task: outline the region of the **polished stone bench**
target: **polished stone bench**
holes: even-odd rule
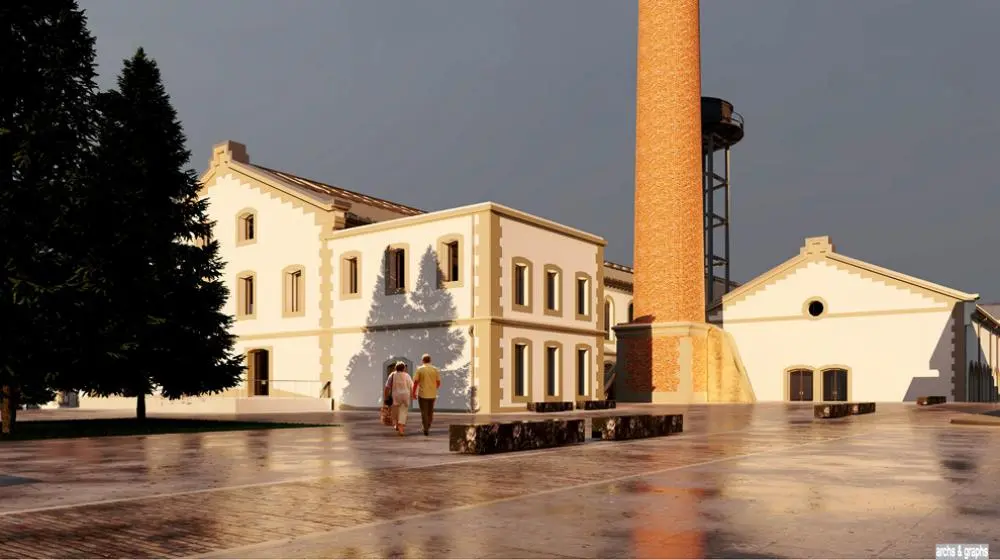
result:
[[[636,415],[597,417],[592,419],[592,439],[613,440],[611,441],[636,439],[665,436],[683,431],[683,415]]]
[[[825,419],[846,417],[852,415],[874,413],[876,409],[875,402],[855,403],[842,402],[838,403],[818,404],[814,406],[814,414],[815,418]]]
[[[500,422],[477,424],[452,424],[449,428],[449,451],[468,454],[487,454],[530,450],[566,446],[585,442],[584,419],[545,419],[547,420]]]
[[[943,404],[947,402],[947,398],[944,396],[922,396],[917,398],[916,404],[919,406],[926,406],[939,404]]]
[[[597,410],[616,409],[616,401],[610,399],[608,400],[594,400],[576,401],[576,408],[579,410]]]
[[[571,411],[574,409],[574,402],[529,402],[527,405],[527,410],[533,412],[545,413]]]

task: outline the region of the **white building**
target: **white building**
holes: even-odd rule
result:
[[[951,289],[838,254],[827,236],[807,239],[799,254],[724,296],[721,317],[725,330],[734,336],[758,401],[804,400],[902,402],[922,396],[946,396],[948,400],[995,401],[1000,353],[1000,321],[984,307],[976,305],[979,295]]]
[[[339,409],[379,407],[387,366],[399,360],[412,364],[426,351],[443,371],[440,410],[521,411],[529,401],[575,401],[602,397],[605,342],[605,269],[628,278],[630,269],[605,263],[603,238],[491,202],[428,213],[250,163],[244,145],[228,141],[215,147],[209,170],[201,177],[232,296],[226,310],[235,317],[236,350],[248,357],[245,383],[218,396],[200,399],[202,406],[226,409],[329,409],[331,399]],[[612,298],[615,321],[625,321],[631,296],[619,289]],[[268,404],[251,408],[239,402],[263,396]]]

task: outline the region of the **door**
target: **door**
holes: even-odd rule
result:
[[[794,401],[813,401],[813,372],[809,370],[794,370],[789,372],[789,400]]]
[[[848,401],[847,386],[847,371],[842,369],[832,369],[823,371],[823,401]]]
[[[269,396],[269,351],[265,350],[255,350],[250,352],[250,377],[253,383],[251,396]]]

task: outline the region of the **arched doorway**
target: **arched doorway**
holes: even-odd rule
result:
[[[793,369],[788,372],[788,399],[791,401],[813,401],[813,371],[806,369]]]
[[[832,368],[823,370],[822,374],[823,378],[823,401],[832,402],[846,402],[848,399],[848,373],[846,369],[840,368]]]
[[[270,354],[269,350],[263,349],[257,349],[247,352],[248,384],[248,388],[250,396],[269,396],[270,369]]]

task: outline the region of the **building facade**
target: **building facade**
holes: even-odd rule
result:
[[[524,409],[526,402],[603,399],[608,301],[616,320],[625,321],[629,301],[624,290],[610,297],[605,294],[605,271],[611,269],[627,283],[629,268],[605,263],[603,238],[491,202],[430,213],[252,164],[242,144],[228,142],[215,146],[210,166],[201,178],[231,295],[225,311],[235,317],[236,351],[246,356],[247,371],[242,385],[201,401],[269,401],[262,409],[336,408],[361,410],[380,406],[388,366],[400,360],[412,366],[427,352],[443,373],[438,409],[489,412]]]
[[[996,401],[1000,322],[977,303],[978,295],[948,288],[838,254],[828,237],[808,238],[798,255],[724,296],[721,320],[726,330],[734,337],[758,401],[867,401],[898,402],[913,401],[922,396],[946,396],[949,401]]]

